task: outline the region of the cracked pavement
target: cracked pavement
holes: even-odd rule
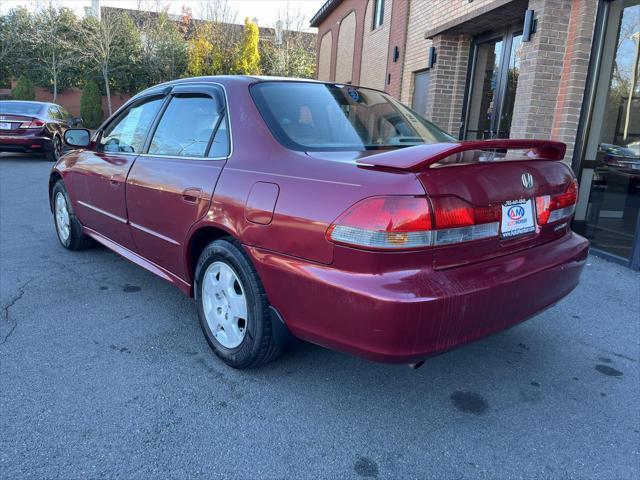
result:
[[[68,253],[58,244],[47,202],[47,181],[51,164],[43,159],[4,154],[0,158],[0,381],[0,478],[82,478],[473,478],[567,478],[630,479],[640,476],[640,274],[591,256],[580,286],[568,298],[529,321],[497,335],[428,360],[421,369],[376,364],[306,344],[264,368],[242,372],[229,369],[212,355],[199,329],[193,302],[167,283],[103,248]]]

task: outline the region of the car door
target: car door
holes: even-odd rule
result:
[[[95,151],[87,151],[79,155],[75,168],[79,175],[75,188],[76,198],[80,219],[85,226],[94,230],[115,242],[131,250],[136,250],[128,227],[125,194],[126,179],[130,169],[139,153],[143,150],[150,128],[159,112],[166,97],[163,93],[144,97],[135,101],[108,123],[98,136]]]
[[[138,157],[129,174],[127,181],[127,209],[131,232],[139,254],[157,265],[186,280],[187,274],[182,261],[187,233],[192,225],[207,212],[215,186],[229,152],[225,94],[221,87],[210,84],[198,86],[191,84],[174,87],[162,114],[155,124],[145,152]]]

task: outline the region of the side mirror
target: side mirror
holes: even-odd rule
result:
[[[71,127],[82,127],[83,121],[84,120],[80,117],[72,117],[70,124]]]
[[[85,129],[79,129],[75,128],[73,129],[67,129],[64,134],[64,140],[67,145],[72,147],[85,148],[89,146],[90,142],[90,134],[89,130]]]

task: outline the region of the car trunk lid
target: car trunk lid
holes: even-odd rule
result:
[[[492,219],[488,238],[477,238],[469,233],[469,229],[448,229],[447,233],[436,237],[433,248],[434,268],[446,268],[485,260],[546,243],[567,233],[569,220],[540,225],[537,218],[536,199],[562,194],[569,188],[574,180],[573,172],[562,161],[566,147],[562,143],[532,140],[490,140],[447,144],[424,145],[370,156],[356,161],[360,165],[367,168],[412,171],[419,179],[432,203],[436,228],[440,229],[438,217],[440,211],[447,210],[441,217],[447,223],[460,212],[448,205],[470,206],[471,210],[482,213],[488,211],[500,216]]]

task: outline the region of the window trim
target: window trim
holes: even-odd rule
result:
[[[122,115],[129,111],[132,108],[143,103],[150,101],[155,97],[162,99],[162,103],[151,124],[154,125],[154,123],[167,104],[168,95],[167,93],[155,91],[150,93],[133,99],[122,107],[109,119],[101,127],[98,131],[95,143],[95,152],[110,155],[116,155],[137,156],[144,152],[149,138],[149,130],[143,143],[142,152],[106,152],[100,148],[105,129],[107,129],[112,123],[117,121],[122,118]]]

